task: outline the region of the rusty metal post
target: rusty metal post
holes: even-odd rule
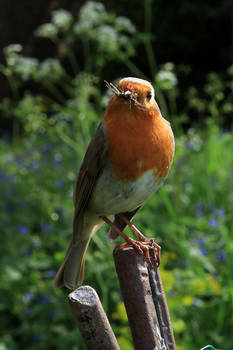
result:
[[[163,291],[158,269],[155,271],[147,266],[143,258],[131,247],[123,247],[119,246],[114,249],[114,257],[116,269],[120,282],[121,289],[126,309],[134,343],[135,350],[175,350],[176,348],[168,312],[165,295]]]
[[[71,309],[80,331],[83,337],[88,350],[120,350],[120,348],[115,337],[101,303],[97,294],[95,290],[89,286],[82,286],[69,294],[68,298]]]

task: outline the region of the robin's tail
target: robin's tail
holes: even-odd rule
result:
[[[56,275],[54,282],[54,287],[56,288],[60,287],[64,285],[68,288],[73,289],[78,285],[82,283],[84,277],[84,273],[85,261],[86,253],[90,239],[90,237],[87,239],[78,241],[74,243],[72,238],[70,244],[65,257]]]

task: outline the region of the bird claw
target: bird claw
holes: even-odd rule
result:
[[[160,255],[161,247],[156,243],[155,243],[153,239],[147,239],[147,240],[143,242],[139,241],[140,242],[140,246],[144,253],[145,260],[148,266],[151,267],[156,268],[159,266],[160,262]]]
[[[108,218],[104,216],[99,216],[108,224],[120,235],[125,239],[126,243],[120,245],[120,247],[132,246],[139,254],[144,256],[146,263],[150,266],[154,268],[158,267],[160,263],[160,253],[161,247],[156,243],[155,243],[153,239],[149,239],[142,234],[124,215],[120,214],[119,215],[131,228],[136,234],[138,236],[139,240],[137,241],[128,236],[123,232],[113,223]]]
[[[146,262],[149,267],[157,268],[159,266],[160,262],[160,253],[161,247],[156,243],[155,243],[153,239],[149,239],[145,242],[146,241],[137,241],[133,239],[128,237],[127,243],[124,243],[120,245],[121,248],[131,246],[140,254],[138,255],[143,255],[144,258]]]

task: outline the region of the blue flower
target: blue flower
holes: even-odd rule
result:
[[[207,249],[206,248],[202,248],[200,249],[201,255],[206,256],[207,254]]]
[[[51,269],[52,270],[48,270],[47,273],[48,277],[54,277],[56,273],[56,271]]]
[[[34,295],[31,293],[26,293],[25,296],[25,298],[29,301],[33,300],[34,299]]]
[[[22,225],[21,224],[18,228],[18,230],[19,234],[24,235],[28,234],[28,228],[26,226]]]
[[[31,254],[31,250],[29,248],[25,248],[27,249],[24,249],[23,253],[25,256],[29,256]]]
[[[182,155],[184,156],[182,156],[178,159],[177,164],[178,166],[182,166],[185,162],[186,160],[186,156]]]
[[[197,307],[200,305],[200,301],[197,299],[195,299],[192,304],[192,306]]]
[[[5,175],[0,169],[0,180],[4,181],[5,182],[10,182],[12,178],[13,177],[9,175]]]
[[[50,303],[50,299],[48,297],[44,296],[43,295],[40,299],[41,303],[44,304],[49,304]]]
[[[201,202],[197,204],[196,209],[196,216],[203,216],[204,214],[204,203]]]
[[[51,225],[48,223],[42,223],[40,226],[42,230],[49,231],[51,229]]]
[[[36,341],[40,341],[41,338],[39,334],[37,333],[36,332],[33,336],[33,340]]]
[[[213,218],[212,217],[209,221],[210,226],[214,228],[215,227],[219,224],[218,223],[217,219]]]
[[[206,244],[206,240],[203,238],[199,238],[201,239],[197,239],[196,242],[199,246],[205,245]]]
[[[30,314],[30,310],[31,309],[28,308],[24,309],[23,313],[26,317],[27,316]]]
[[[51,310],[49,314],[49,315],[51,319],[55,317],[55,311],[53,310]]]
[[[2,224],[4,227],[8,227],[9,225],[9,221],[4,219],[2,222]]]
[[[45,144],[43,147],[43,151],[47,152],[53,150],[54,146],[51,144]]]
[[[222,261],[226,260],[227,256],[228,255],[224,252],[220,252],[218,255],[218,259],[221,261]]]
[[[223,218],[225,215],[225,210],[223,209],[217,209],[217,213],[220,218]]]
[[[204,215],[204,214],[203,210],[198,208],[197,210],[196,208],[196,216],[200,217]]]
[[[57,182],[57,187],[59,188],[63,188],[65,184],[64,181],[60,180]]]

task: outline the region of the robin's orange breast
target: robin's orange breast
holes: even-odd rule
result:
[[[115,104],[114,109],[110,107],[107,111],[104,118],[104,123],[107,132],[108,144],[110,158],[116,178],[126,182],[138,179],[147,171],[152,170],[156,178],[163,179],[167,174],[171,165],[174,153],[174,137],[170,125],[161,115],[159,110],[155,104],[150,110],[137,110],[136,115],[133,108],[130,109],[126,106],[119,105],[119,109]]]

